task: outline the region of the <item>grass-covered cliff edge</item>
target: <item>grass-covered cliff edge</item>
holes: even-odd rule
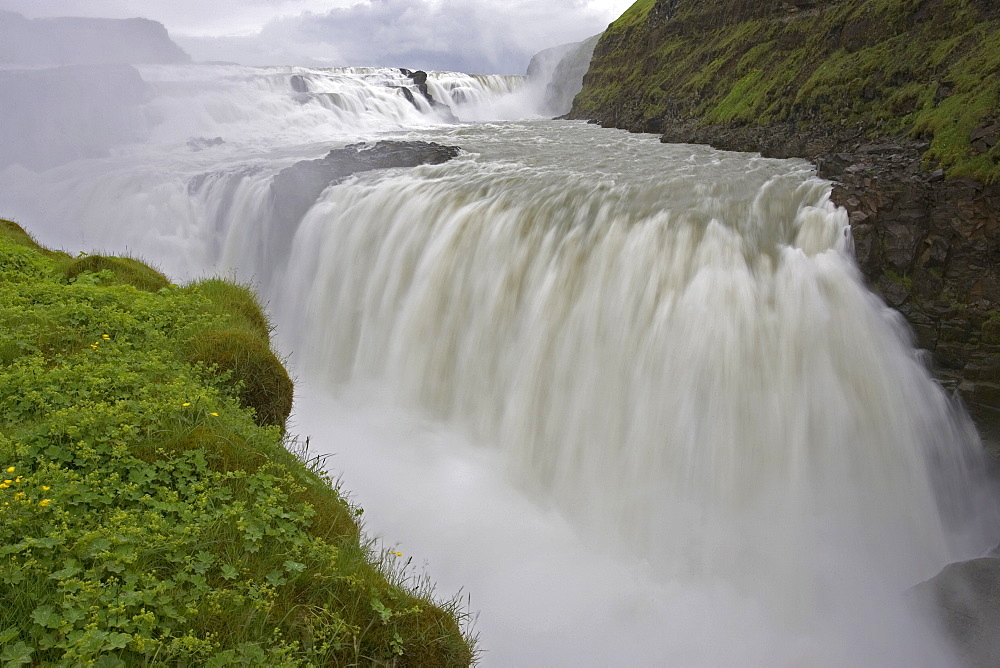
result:
[[[153,269],[133,259],[98,256],[73,257],[42,248],[17,224],[0,220],[0,599],[0,662],[4,665],[71,665],[468,666],[473,658],[472,642],[463,632],[463,615],[454,604],[435,602],[427,588],[399,567],[400,555],[380,553],[360,533],[357,510],[321,470],[292,453],[283,427],[291,407],[293,384],[269,344],[270,326],[251,290],[225,281],[211,279],[178,288]]]
[[[702,125],[774,126],[791,124],[806,135],[816,123],[871,139],[889,136],[929,140],[925,160],[943,166],[951,177],[967,176],[991,183],[1000,180],[1000,146],[972,140],[973,134],[1000,121],[1000,6],[984,0],[809,0],[751,2],[744,0],[639,0],[603,36],[572,113],[629,129],[659,132],[668,123],[686,120]]]
[[[834,201],[849,209],[859,263],[872,287],[910,320],[921,346],[931,351],[941,377],[953,381],[969,402],[988,409],[1000,409],[1000,77],[1000,4],[985,0],[765,0],[639,0],[603,34],[570,116],[632,131],[661,133],[664,141],[702,143],[728,150],[758,151],[769,157],[805,157],[818,163],[820,175],[835,181]]]

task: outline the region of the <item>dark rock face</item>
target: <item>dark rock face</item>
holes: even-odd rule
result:
[[[132,19],[51,18],[33,20],[12,12],[0,11],[0,63],[15,64],[50,65],[111,64],[119,63],[142,64],[190,63],[190,57],[170,39],[165,27],[158,22],[138,18]]]
[[[968,668],[994,668],[1000,664],[1000,605],[1000,558],[986,557],[949,565],[932,579],[916,586],[908,592],[912,601],[930,615],[953,645],[958,656]]]
[[[272,202],[275,223],[281,234],[290,237],[290,233],[321,194],[328,186],[340,182],[354,174],[378,169],[414,167],[424,164],[441,164],[458,156],[461,151],[458,147],[419,141],[380,141],[375,144],[360,143],[332,150],[324,158],[299,162],[279,172],[271,184]]]
[[[447,104],[440,103],[434,99],[430,92],[427,84],[428,74],[424,71],[420,70],[413,72],[403,69],[402,72],[414,82],[422,96],[427,100],[433,110],[448,122],[459,122]],[[410,102],[415,104],[412,94],[407,89],[407,97]]]
[[[848,210],[855,239],[858,264],[877,292],[904,314],[915,332],[918,344],[932,353],[940,377],[956,386],[968,403],[978,408],[1000,408],[1000,345],[995,314],[1000,312],[1000,245],[1000,187],[966,179],[945,180],[942,172],[921,170],[919,152],[893,145],[893,151],[879,153],[879,148],[862,146],[859,151],[818,159],[820,176],[836,181],[832,200]]]
[[[416,101],[415,97],[410,89],[405,87],[400,87],[398,90],[407,100],[412,105],[419,110],[419,106]]]

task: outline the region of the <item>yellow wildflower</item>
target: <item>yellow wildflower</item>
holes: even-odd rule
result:
[[[15,483],[20,483],[22,480],[22,476],[17,476],[14,480]]]
[[[42,491],[48,491],[52,488],[49,486],[43,486],[41,487]]]
[[[44,499],[40,501],[38,505],[42,507],[48,506],[51,502],[51,500],[49,499]]]
[[[16,469],[15,468],[14,466],[11,466],[6,469],[6,473],[14,473]]]
[[[15,494],[14,499],[15,501],[24,499],[27,496],[22,492],[18,492],[20,493]]]
[[[103,340],[109,340],[110,338],[110,336],[106,334],[103,334],[102,337]]]
[[[189,407],[191,405],[190,402],[186,402],[181,405],[184,407]]]
[[[212,412],[211,415],[217,417],[220,415],[216,412]]]

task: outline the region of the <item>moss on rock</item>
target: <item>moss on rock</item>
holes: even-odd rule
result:
[[[201,363],[218,374],[226,374],[237,387],[237,395],[241,405],[254,410],[256,421],[261,425],[273,425],[283,427],[291,411],[293,399],[293,384],[287,372],[264,338],[244,329],[228,328],[216,330],[207,330],[196,335],[188,348],[187,359],[193,363]]]
[[[137,289],[149,292],[156,292],[169,286],[170,282],[164,274],[135,258],[103,255],[85,255],[70,262],[64,269],[67,279],[74,279],[86,272],[97,274],[101,272],[109,272],[118,283],[131,285]]]
[[[974,0],[847,0],[750,3],[745,0],[640,0],[605,31],[571,115],[637,131],[657,131],[673,122],[767,126],[779,124],[849,128],[862,138],[927,138],[926,162],[946,168],[950,177],[971,177],[989,183],[1000,180],[1000,148],[991,132],[985,141],[973,141],[976,131],[994,126],[1000,115],[1000,21],[997,10]]]

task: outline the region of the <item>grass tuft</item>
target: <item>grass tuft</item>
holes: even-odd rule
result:
[[[158,272],[134,260],[103,258],[66,280],[66,256],[45,250],[13,223],[0,221],[0,601],[0,662],[6,665],[468,666],[476,657],[467,614],[456,599],[439,603],[424,579],[415,582],[405,563],[364,538],[358,520],[361,514],[323,470],[322,462],[282,433],[292,392],[291,382],[267,343],[268,321],[246,288],[209,281],[186,288],[134,289]]]
[[[266,341],[256,332],[252,333],[237,327],[200,332],[191,342],[187,355],[189,363],[201,363],[216,373],[223,374],[235,385],[240,405],[253,410],[259,425],[283,426],[291,411],[293,400],[293,384],[285,369]]]
[[[165,275],[139,260],[134,258],[99,255],[87,255],[71,261],[65,268],[66,279],[73,280],[85,273],[100,274],[104,272],[112,277],[115,282],[130,285],[140,290],[151,292],[156,292],[169,286],[170,282]]]

